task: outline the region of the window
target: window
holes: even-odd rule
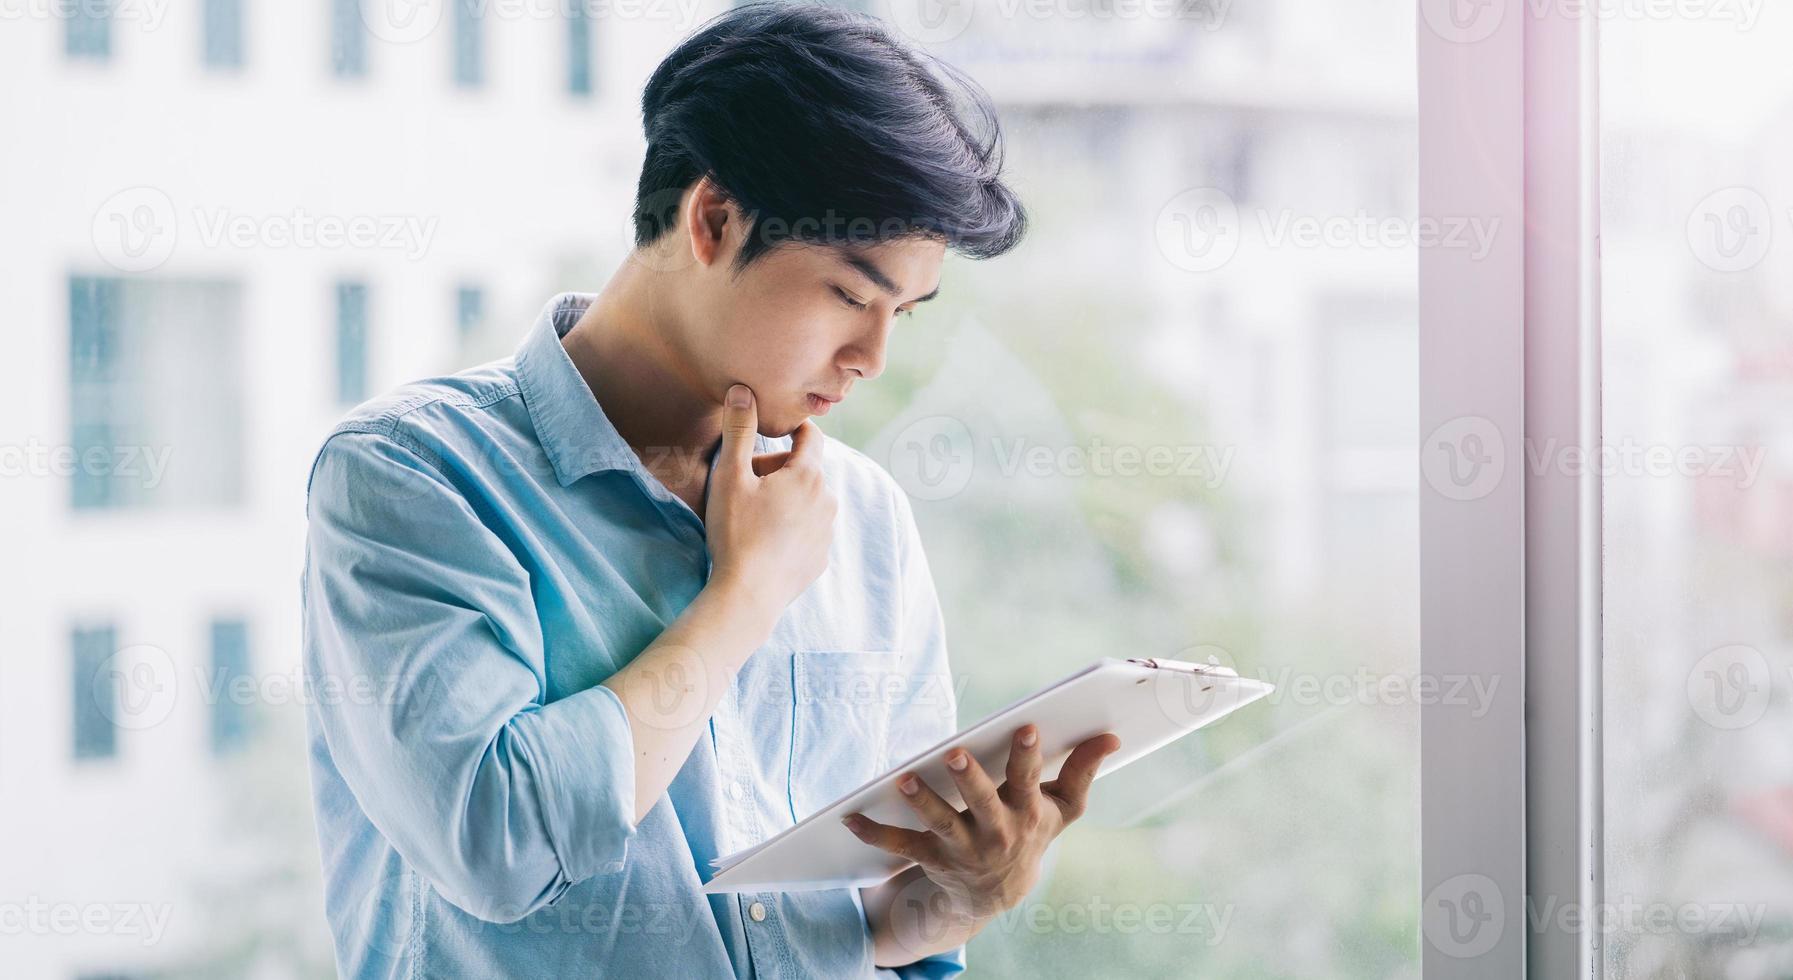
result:
[[[590,96],[594,90],[593,67],[593,42],[592,17],[586,6],[587,0],[573,0],[568,6],[567,40],[568,44],[568,72],[567,81],[569,93],[578,96]]]
[[[210,631],[211,675],[209,689],[217,696],[211,707],[211,743],[214,753],[223,754],[236,750],[246,743],[251,733],[252,719],[250,705],[237,687],[239,680],[252,677],[247,623],[238,619],[223,619],[212,622]]]
[[[244,22],[243,0],[204,0],[203,38],[204,62],[210,68],[241,68],[244,63]]]
[[[1662,909],[1675,928],[1624,930],[1604,946],[1606,978],[1628,980],[1667,976],[1765,978],[1793,975],[1793,675],[1793,473],[1785,454],[1793,439],[1793,310],[1786,287],[1793,274],[1793,186],[1785,177],[1793,167],[1793,75],[1787,60],[1793,24],[1766,11],[1753,28],[1727,20],[1746,9],[1712,5],[1707,18],[1609,18],[1600,22],[1601,95],[1604,570],[1606,900]]]
[[[368,31],[361,12],[360,0],[332,0],[331,33],[331,63],[335,76],[345,78],[366,76],[368,70],[367,38]]]
[[[112,395],[122,394],[118,323],[122,283],[117,280],[74,280],[71,284],[71,444],[78,457],[94,446],[101,449],[121,442],[113,430],[123,425],[122,413],[113,408]],[[77,509],[107,507],[126,494],[104,474],[75,469],[71,501]]]
[[[936,53],[991,89],[1006,137],[1005,154],[1034,220],[1023,248],[988,263],[946,261],[940,297],[899,326],[876,402],[848,400],[822,426],[885,465],[910,496],[943,604],[965,724],[1099,655],[1216,661],[1278,686],[1267,700],[1099,780],[1084,822],[1054,846],[1042,890],[970,943],[971,968],[984,976],[1410,977],[1418,973],[1418,662],[1417,322],[1414,4],[1393,0],[1364,6],[1280,5],[1302,28],[1258,34],[1231,20],[1211,31],[1183,4],[1179,16],[997,17],[982,5],[901,4],[911,29],[927,31],[938,12],[970,18],[942,23]],[[1258,94],[1275,89],[1277,109],[1267,112]]]
[[[486,0],[453,0],[454,17],[453,24],[453,77],[456,85],[465,88],[478,87],[484,83],[484,43],[481,10]]]
[[[458,339],[463,343],[469,340],[483,324],[485,319],[485,296],[482,288],[475,286],[462,286],[457,289],[456,300],[456,318]]]
[[[70,505],[78,511],[126,508],[220,508],[240,503],[243,493],[243,408],[241,390],[241,290],[233,283],[74,277],[69,281],[70,320],[69,451],[65,469],[71,480]]]
[[[341,404],[347,405],[360,402],[368,397],[368,288],[364,283],[344,282],[336,286],[336,399]]]
[[[115,630],[110,625],[98,627],[78,627],[71,632],[71,684],[73,735],[73,755],[77,760],[114,757],[117,752],[117,731],[114,719],[118,716],[119,686],[112,677],[103,675],[108,669],[108,662],[117,650]]]
[[[70,57],[105,61],[111,54],[111,25],[116,0],[62,0],[61,11],[65,25],[65,52]]]

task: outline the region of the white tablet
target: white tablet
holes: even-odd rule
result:
[[[898,775],[913,770],[954,807],[964,807],[944,764],[943,754],[952,746],[964,746],[999,784],[1006,766],[1013,732],[1024,724],[1035,723],[1041,736],[1042,781],[1054,778],[1076,744],[1109,731],[1120,737],[1120,748],[1102,761],[1099,778],[1270,693],[1273,686],[1221,667],[1167,660],[1104,658],[1000,710],[855,789],[794,826],[757,845],[715,860],[718,872],[704,888],[705,893],[773,890],[794,891],[874,885],[909,867],[912,863],[861,841],[840,822],[843,815],[856,811],[882,823],[921,830],[922,823],[895,785]]]

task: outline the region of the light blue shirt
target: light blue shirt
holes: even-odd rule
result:
[[[310,474],[302,632],[313,793],[338,970],[346,977],[844,978],[869,976],[946,977],[964,969],[963,947],[892,972],[873,969],[868,922],[857,890],[704,895],[712,858],[754,845],[955,730],[955,705],[938,602],[906,496],[881,466],[831,438],[824,443],[824,478],[840,504],[827,571],[793,603],[736,677],[670,788],[635,827],[633,741],[620,699],[600,682],[630,662],[700,593],[710,568],[701,518],[653,477],[609,421],[559,342],[594,297],[569,292],[551,300],[513,358],[409,386],[359,407],[326,439]],[[789,440],[760,437],[758,452],[788,448]]]

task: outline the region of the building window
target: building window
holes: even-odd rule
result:
[[[331,49],[332,68],[337,77],[361,77],[367,75],[367,27],[362,18],[360,0],[332,0]]]
[[[204,0],[203,39],[204,61],[208,68],[241,68],[244,63],[244,23],[243,0]]]
[[[453,68],[455,84],[462,87],[477,87],[483,84],[483,25],[480,15],[480,8],[487,0],[454,0],[453,42],[454,46]]]
[[[111,677],[101,677],[100,673],[116,650],[115,631],[111,626],[93,628],[76,628],[71,634],[73,754],[76,759],[112,758],[117,754],[117,731],[116,727],[118,686]]]
[[[344,282],[336,286],[336,398],[340,404],[355,404],[368,398],[367,368],[368,350],[368,288],[364,283]]]
[[[69,290],[69,454],[62,464],[70,478],[70,504],[77,511],[162,507],[221,508],[238,504],[243,497],[244,425],[241,386],[241,290],[236,283],[72,277]]]
[[[251,732],[251,703],[239,688],[239,679],[252,677],[247,623],[237,619],[221,619],[211,623],[211,645],[212,689],[218,693],[211,710],[211,741],[214,754],[226,754],[239,748],[247,742]]]
[[[113,399],[122,397],[119,310],[122,282],[109,279],[73,279],[70,291],[70,320],[71,380],[70,397],[71,445],[78,457],[90,450],[105,451],[123,441],[115,430],[125,425]],[[103,508],[118,505],[128,496],[123,487],[115,487],[105,472],[77,466],[72,471],[71,504],[76,509]]]
[[[484,291],[480,287],[463,285],[457,289],[456,313],[457,337],[463,343],[479,330],[485,319],[485,300]]]
[[[65,52],[71,58],[109,59],[111,52],[111,24],[115,0],[63,0],[62,9],[65,26]]]
[[[590,96],[594,90],[593,67],[593,42],[592,19],[584,0],[575,0],[568,6],[568,89],[571,94],[579,96]]]

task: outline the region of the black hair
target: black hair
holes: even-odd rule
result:
[[[658,65],[642,92],[642,114],[647,146],[633,213],[636,245],[649,245],[675,226],[680,195],[704,175],[746,215],[748,233],[734,263],[737,271],[778,244],[793,240],[836,245],[923,236],[937,238],[971,258],[989,258],[1010,250],[1023,234],[1027,218],[1017,195],[1001,181],[1001,130],[989,94],[958,69],[895,40],[877,18],[817,3],[775,0],[743,4],[706,22]]]

